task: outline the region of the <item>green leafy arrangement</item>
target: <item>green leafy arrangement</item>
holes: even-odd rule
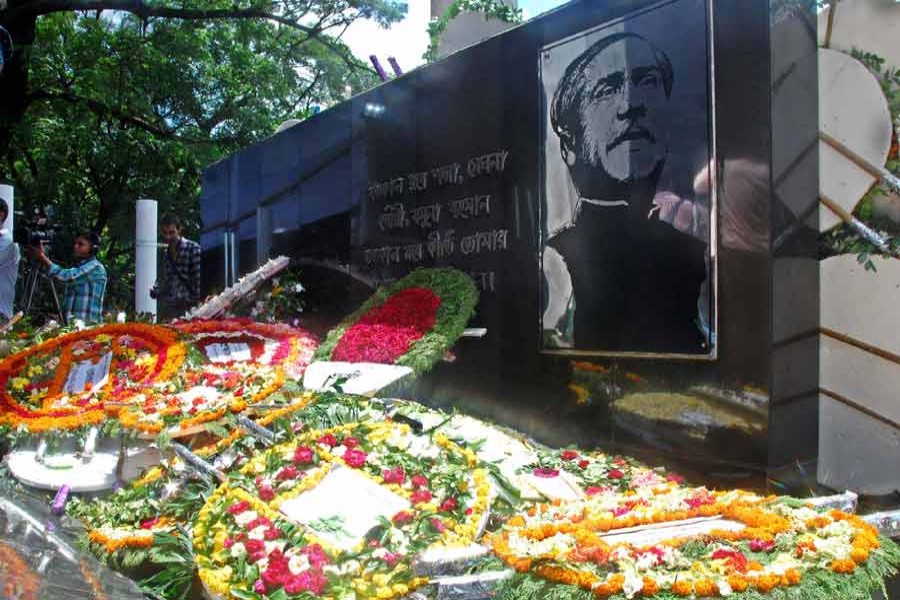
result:
[[[433,328],[422,337],[411,344],[408,351],[397,359],[394,364],[410,367],[417,376],[430,370],[462,334],[469,320],[474,313],[478,298],[477,288],[471,278],[461,271],[451,268],[417,269],[402,279],[388,286],[380,288],[358,309],[328,333],[327,337],[320,345],[313,360],[330,360],[337,345],[347,330],[369,311],[385,303],[392,295],[409,288],[425,288],[431,290],[441,301]]]

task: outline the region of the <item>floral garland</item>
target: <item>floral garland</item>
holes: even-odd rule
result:
[[[454,269],[417,269],[399,281],[379,290],[356,311],[330,332],[316,353],[316,359],[356,362],[373,362],[411,367],[416,374],[427,371],[440,359],[462,333],[475,308],[479,295],[470,277]]]
[[[289,443],[277,446],[255,458],[216,491],[201,511],[194,528],[194,546],[202,582],[213,594],[223,597],[242,597],[251,592],[263,597],[336,596],[339,590],[353,589],[359,596],[387,599],[404,595],[428,582],[428,578],[414,577],[408,562],[429,547],[467,545],[474,540],[490,506],[491,490],[485,470],[478,469],[475,455],[438,433],[433,440],[412,435],[406,424],[362,422],[304,434]],[[308,524],[305,528],[293,523],[277,510],[316,486],[337,469],[349,469],[408,502],[410,508],[381,517],[378,525],[346,550],[336,546],[326,532],[341,531],[343,524],[339,515]]]
[[[285,325],[257,323],[248,319],[196,320],[176,324],[175,328],[184,335],[199,352],[193,355],[188,367],[179,377],[149,389],[119,415],[119,421],[123,428],[154,436],[165,430],[177,436],[203,424],[219,420],[230,413],[238,413],[264,400],[284,386],[288,377],[300,377],[311,359],[316,346],[314,338],[302,330]],[[249,350],[244,360],[235,360],[228,354],[216,362],[211,362],[207,351],[214,344],[239,344],[240,349]]]
[[[765,594],[777,588],[790,590],[815,573],[849,574],[881,551],[883,542],[874,528],[857,517],[838,511],[822,512],[775,497],[762,497],[743,491],[711,492],[703,488],[661,488],[644,488],[622,494],[598,494],[584,501],[538,505],[510,519],[501,531],[489,539],[495,554],[517,571],[547,582],[581,588],[599,597],[623,595],[627,598],[664,594],[695,597],[727,596],[752,591]],[[604,538],[629,528],[720,516],[739,527],[724,527],[681,538],[674,537],[648,544]],[[889,549],[894,562],[900,561],[900,556],[892,545]],[[514,587],[507,587],[505,597],[518,597]]]
[[[685,483],[683,477],[675,474],[668,474],[662,469],[652,469],[634,459],[617,455],[613,456],[599,452],[587,452],[572,448],[539,451],[537,461],[520,469],[522,473],[530,474],[535,478],[551,480],[561,477],[574,481],[587,497],[610,492],[624,492],[641,488],[665,486],[675,488]]]
[[[149,548],[153,545],[155,533],[164,532],[172,533],[179,525],[186,526],[191,519],[179,518],[166,508],[166,501],[160,499],[168,486],[181,489],[174,477],[183,472],[184,467],[179,458],[174,458],[148,470],[142,477],[131,482],[127,487],[108,498],[100,499],[76,507],[72,512],[88,524],[87,538],[96,554],[113,554],[122,550]],[[312,393],[304,393],[297,401],[285,407],[269,411],[255,422],[261,426],[266,427],[279,420],[290,417],[306,408],[316,400]],[[209,458],[234,445],[248,435],[238,426],[229,435],[193,451],[202,458]],[[198,504],[192,511],[182,499],[181,511],[195,516],[202,506]],[[110,515],[128,515],[121,519]]]
[[[166,381],[176,373],[184,360],[185,350],[173,332],[165,328],[136,323],[132,324],[113,324],[62,335],[13,355],[0,362],[0,423],[16,428],[23,427],[31,433],[74,429],[103,422],[107,412],[114,414],[119,408],[105,404],[128,402],[140,390],[160,380]],[[83,391],[69,393],[64,389],[74,363],[97,362],[106,355],[111,355],[109,374],[101,389],[93,389],[89,381]]]

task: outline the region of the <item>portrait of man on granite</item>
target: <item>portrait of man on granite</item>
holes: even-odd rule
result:
[[[702,10],[704,2],[689,0],[661,6],[542,49],[541,74],[545,97],[541,261],[543,349],[612,354],[712,355],[714,344],[714,253],[710,249],[712,204],[707,181],[711,155],[705,21],[702,12],[691,35],[665,21],[673,17],[680,25],[690,9]]]

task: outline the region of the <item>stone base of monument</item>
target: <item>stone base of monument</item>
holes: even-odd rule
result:
[[[372,396],[381,390],[412,374],[413,370],[409,367],[368,363],[358,363],[327,361],[318,361],[310,364],[304,373],[303,383],[305,390],[324,391],[334,388],[336,383],[340,383],[341,390],[346,393],[367,396]]]
[[[40,452],[37,443],[16,450],[8,455],[7,465],[12,475],[24,485],[45,490],[56,490],[67,484],[73,492],[95,492],[111,489],[116,484],[121,450],[119,440],[106,439],[100,441],[90,457],[81,457],[73,439],[60,442],[61,446],[51,451]],[[126,449],[121,474],[121,481],[133,479],[146,469],[160,463],[160,453],[153,445],[140,443]]]

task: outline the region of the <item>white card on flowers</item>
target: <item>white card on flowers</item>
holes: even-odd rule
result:
[[[285,502],[280,507],[281,512],[291,520],[301,524],[313,533],[332,545],[343,550],[350,550],[374,527],[379,524],[379,517],[390,519],[399,512],[410,508],[410,501],[382,487],[357,471],[349,468],[338,467],[329,472],[315,488]]]
[[[252,360],[252,356],[250,346],[242,342],[232,343],[214,343],[208,344],[205,348],[206,354],[210,361],[214,363],[243,362]]]
[[[63,389],[64,392],[76,394],[85,391],[89,382],[93,388],[101,387],[106,384],[109,374],[110,367],[112,359],[112,353],[106,353],[95,362],[89,360],[76,362],[71,365]]]
[[[650,546],[666,540],[700,536],[707,534],[714,530],[739,531],[745,528],[744,524],[719,517],[702,517],[618,530],[601,536],[601,540],[608,544],[630,544],[636,546]]]
[[[341,387],[342,391],[346,393],[369,396],[409,374],[413,372],[410,367],[369,363],[358,363],[327,361],[317,361],[308,366],[304,375],[303,383],[305,389],[317,391],[327,390],[340,378],[346,378]]]

